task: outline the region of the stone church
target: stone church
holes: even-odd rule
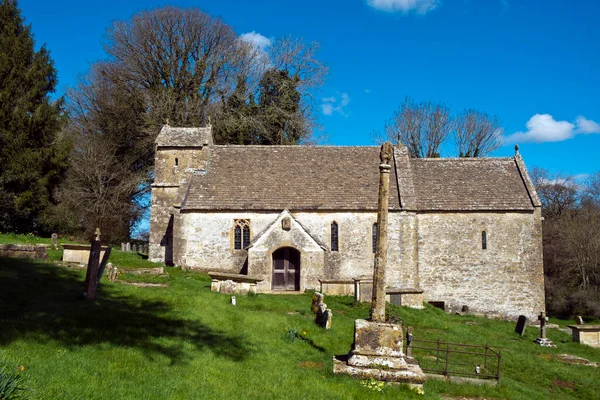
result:
[[[155,179],[152,189],[150,260],[191,269],[242,274],[262,279],[257,286],[259,292],[321,290],[330,293],[352,294],[372,278],[375,252],[379,163],[379,146],[255,146],[213,145],[211,128],[177,128],[164,126],[156,140]],[[420,159],[410,158],[406,147],[398,144],[395,148],[390,179],[387,291],[397,304],[420,306],[426,301],[451,310],[466,310],[508,317],[524,314],[530,319],[545,308],[542,256],[541,204],[520,154],[507,158],[452,158]]]

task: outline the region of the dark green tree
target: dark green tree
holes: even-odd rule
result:
[[[63,119],[62,110],[63,98],[52,101],[49,95],[56,90],[57,76],[49,53],[44,45],[36,52],[30,26],[25,25],[15,0],[0,0],[0,230],[20,232],[43,232],[47,213],[53,201],[53,190],[59,182],[67,166],[68,156],[68,144],[59,137]]]
[[[302,138],[307,135],[306,126],[300,113],[301,109],[300,104],[301,96],[297,88],[300,80],[297,76],[291,76],[287,70],[269,69],[263,76],[260,82],[258,105],[261,121],[259,143],[267,145],[276,144],[296,144]]]

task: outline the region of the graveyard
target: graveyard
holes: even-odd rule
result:
[[[333,356],[346,354],[352,345],[355,319],[368,319],[370,303],[357,303],[351,296],[326,296],[324,300],[332,311],[331,329],[317,327],[311,307],[312,292],[296,295],[237,295],[233,306],[230,294],[211,292],[211,279],[207,274],[188,272],[175,268],[165,268],[163,275],[140,275],[124,272],[115,283],[102,276],[95,301],[80,300],[86,269],[60,265],[61,250],[48,250],[47,260],[0,258],[0,361],[19,370],[31,399],[198,398],[316,399],[399,398],[449,399],[458,398],[543,399],[595,398],[600,388],[599,373],[600,349],[574,343],[571,335],[554,328],[547,328],[547,336],[557,347],[542,347],[533,342],[541,335],[538,327],[528,325],[523,336],[515,333],[515,321],[501,321],[468,314],[448,314],[428,304],[423,311],[387,304],[387,319],[410,329],[416,341],[437,341],[488,347],[501,353],[501,380],[487,379],[485,385],[470,383],[449,383],[443,380],[427,379],[421,394],[404,386],[378,384],[372,381],[333,374]],[[156,265],[133,253],[124,253],[114,247],[110,262],[124,268],[148,268]],[[49,243],[49,239],[0,234],[0,243]],[[413,355],[424,367],[435,367],[437,360],[432,355],[414,348]],[[161,287],[135,287],[125,282],[161,283]],[[576,321],[550,319],[549,323],[564,328]]]

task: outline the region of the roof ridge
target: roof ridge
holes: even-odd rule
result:
[[[266,149],[275,148],[380,148],[376,145],[304,145],[300,144],[292,145],[235,145],[227,144],[225,145],[213,145],[212,148],[262,148]]]
[[[439,158],[410,158],[411,162],[414,161],[428,161],[432,162],[439,161],[477,161],[492,160],[513,161],[515,157],[441,157]]]

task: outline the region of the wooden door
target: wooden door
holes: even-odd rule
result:
[[[294,248],[288,247],[277,249],[273,254],[273,273],[272,286],[273,290],[279,290],[296,291],[300,290],[300,252]]]

